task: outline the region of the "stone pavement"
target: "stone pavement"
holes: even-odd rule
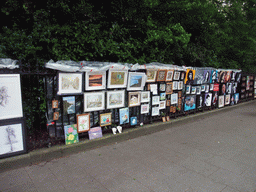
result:
[[[121,140],[116,139],[122,135],[113,135],[112,140],[119,141],[114,143],[107,143],[98,148],[88,150],[67,156],[16,169],[5,171],[3,167],[4,163],[0,164],[3,171],[0,170],[0,190],[5,192],[9,191],[20,192],[40,191],[44,192],[53,191],[61,191],[110,192],[137,192],[141,191],[150,192],[158,191],[179,192],[242,192],[247,191],[252,192],[256,192],[256,101],[239,104],[239,105],[216,110],[202,114],[197,114],[193,117],[182,118],[175,123],[163,123],[152,125],[149,129],[160,130],[160,131],[145,135],[140,135],[142,129],[148,133],[147,128],[138,128],[138,131],[132,132],[135,136]],[[52,153],[58,153],[56,149]],[[101,141],[95,141],[96,144]]]

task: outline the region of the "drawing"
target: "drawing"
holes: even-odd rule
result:
[[[0,105],[4,107],[6,106],[10,97],[8,94],[8,88],[6,86],[2,86],[1,88],[0,86]]]

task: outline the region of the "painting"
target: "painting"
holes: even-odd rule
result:
[[[146,76],[144,73],[130,72],[129,75],[128,85],[127,90],[143,90],[144,86],[145,86],[145,82]]]
[[[102,131],[101,127],[95,127],[93,128],[92,128],[88,131],[89,139],[90,140],[100,138],[102,137]]]
[[[123,108],[119,110],[120,125],[124,124],[129,123],[129,108]]]
[[[141,92],[129,92],[128,95],[129,100],[128,98],[129,103],[128,101],[129,105],[127,106],[131,107],[138,106],[141,104],[140,98],[141,100]]]
[[[86,72],[85,90],[101,90],[106,88],[106,71],[99,71],[95,72]]]
[[[189,69],[187,69],[185,79],[185,84],[192,85],[194,82],[195,74],[195,70]]]
[[[148,102],[150,102],[150,91],[142,91],[141,94],[141,103]]]
[[[174,74],[173,80],[179,80],[180,78],[180,71],[175,71]]]
[[[150,89],[149,90],[154,94],[152,95],[157,95],[158,94],[157,85],[158,84],[148,84],[148,85]]]
[[[196,84],[200,85],[204,83],[204,70],[199,68],[198,67],[195,71],[194,85],[195,84]]]
[[[112,113],[103,113],[105,114],[100,114],[100,125],[101,127],[111,125],[112,123]]]
[[[0,120],[4,119],[15,118],[23,117],[22,100],[21,90],[20,75],[18,74],[0,74]]]
[[[230,105],[233,106],[234,104],[235,99],[234,95],[231,95],[230,101]]]
[[[192,86],[191,89],[191,94],[196,94],[196,86]]]
[[[160,101],[167,99],[166,98],[166,93],[160,93]]]
[[[59,112],[54,112],[53,115],[53,120],[56,121],[59,119]]]
[[[239,100],[239,93],[235,93],[237,94],[234,94],[234,103],[237,104],[238,104]]]
[[[171,100],[166,100],[166,106],[170,106],[171,104]]]
[[[157,79],[157,81],[165,81],[166,77],[167,70],[158,70]]]
[[[10,121],[6,120],[8,121],[2,121],[0,124],[0,157],[8,157],[24,153],[26,152],[25,130],[25,129],[23,121],[18,120]]]
[[[203,107],[204,99],[204,94],[202,95],[197,95],[196,98],[196,105],[198,109],[202,108]]]
[[[209,91],[209,85],[205,85],[205,92],[208,93]]]
[[[161,85],[160,83],[159,90],[160,91],[165,91],[166,90],[166,86],[163,82]]]
[[[236,82],[240,82],[241,78],[241,73],[237,73],[236,76]]]
[[[206,87],[204,86],[206,85],[202,85],[201,87],[201,91],[204,92],[205,92]]]
[[[233,71],[232,70],[231,81],[235,81],[236,73],[237,72]]]
[[[166,94],[172,94],[173,92],[173,82],[169,83],[167,83],[166,86]]]
[[[226,94],[231,94],[232,90],[232,83],[227,83],[226,86]]]
[[[75,94],[79,93],[82,94],[82,73],[65,73],[59,72],[58,75],[58,95],[67,94]]]
[[[152,114],[150,115],[155,116],[159,116],[159,107],[157,106],[153,107],[152,108]]]
[[[105,92],[91,92],[89,93],[84,93],[84,112],[97,111],[106,109],[105,108]]]
[[[142,104],[141,107],[141,114],[144,114],[149,113],[149,104]]]
[[[86,132],[90,130],[90,115],[88,112],[87,114],[83,114],[77,115],[77,129],[78,133]]]
[[[76,112],[75,109],[75,96],[69,96],[67,97],[63,97],[63,114],[65,115],[70,114],[74,114]]]
[[[160,111],[161,109],[165,109],[166,107],[166,101],[164,100],[165,101],[160,101],[159,106]]]
[[[218,92],[213,92],[212,105],[215,106],[217,105],[218,97]]]
[[[183,88],[183,81],[179,81],[178,84],[178,90],[182,90]]]
[[[196,95],[200,95],[201,93],[201,86],[196,86]]]
[[[58,108],[58,100],[52,100],[52,108]]]
[[[218,101],[218,106],[219,108],[224,107],[224,95],[220,95]]]
[[[130,125],[132,126],[137,125],[137,117],[131,117],[130,120]]]
[[[160,101],[160,96],[153,96],[152,99],[152,105],[159,105]]]
[[[177,104],[178,102],[178,93],[173,93],[175,94],[171,94],[171,104],[174,105],[172,104]]]
[[[191,90],[191,85],[186,85],[186,92],[184,93],[189,94],[190,94]]]
[[[166,79],[166,81],[172,81],[173,79],[174,70],[167,70]]]
[[[70,125],[64,126],[65,141],[66,145],[77,143],[79,142],[79,139],[77,129],[77,125],[75,124]]]
[[[156,81],[157,71],[158,70],[151,69],[147,69],[146,73],[147,77],[146,83],[147,82],[155,82]]]
[[[210,91],[213,91],[214,87],[214,84],[210,84]]]
[[[188,95],[190,96],[186,96],[185,99],[184,107],[184,111],[187,111],[192,110],[196,108],[196,95]]]
[[[183,70],[180,75],[180,80],[182,80],[183,81],[185,77],[185,73],[186,74]]]
[[[248,75],[246,78],[246,90],[249,90],[250,86],[250,79]]]
[[[108,73],[108,85],[107,87],[111,89],[112,88],[126,88],[127,84],[127,76],[128,72],[126,69],[125,71],[119,70],[112,70],[110,69]]]
[[[212,97],[212,93],[206,93],[205,96],[204,104],[206,107],[210,107],[211,105]]]
[[[118,108],[124,107],[125,103],[125,90],[119,90],[115,91],[108,91],[107,94],[107,109]]]
[[[216,70],[212,70],[211,73],[210,79],[210,83],[216,83],[217,81],[217,77],[218,71]]]
[[[209,70],[204,70],[204,79],[203,83],[209,83],[210,81],[211,71]]]
[[[178,88],[178,81],[173,81],[173,90],[177,90]]]
[[[219,84],[214,84],[213,92],[214,91],[219,91]]]
[[[229,105],[230,103],[230,95],[228,94],[229,95],[225,95],[225,105]]]

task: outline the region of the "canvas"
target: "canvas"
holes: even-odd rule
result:
[[[210,81],[211,71],[209,70],[204,70],[204,78],[203,83],[209,83]]]
[[[210,79],[210,83],[216,83],[217,81],[217,77],[218,71],[216,70],[212,70],[211,73]]]
[[[63,73],[59,72],[58,75],[58,90],[57,94],[59,95],[66,94],[73,94],[78,93],[82,94],[82,73]]]
[[[203,107],[204,99],[204,94],[200,95],[197,95],[196,98],[196,107],[199,109]]]
[[[220,95],[218,101],[218,106],[219,108],[224,107],[224,101],[225,103],[224,99],[224,95]]]
[[[195,71],[195,73],[194,84],[198,84],[199,85],[204,83],[204,70],[199,68],[198,67]]]
[[[118,90],[116,91],[108,91],[107,94],[107,109],[118,108],[124,107],[125,103],[125,91],[123,90]]]
[[[175,71],[174,74],[173,80],[179,80],[180,78],[180,71]]]
[[[151,69],[147,69],[146,76],[147,74],[147,78],[146,82],[155,82],[156,81],[157,71],[158,70]]]
[[[173,104],[177,104],[178,102],[178,95],[179,94],[175,93],[171,95],[171,102],[172,106]]]
[[[152,107],[152,116],[159,116],[159,107],[157,105],[156,107]]]
[[[65,115],[70,114],[74,114],[76,112],[75,109],[75,96],[70,96],[68,97],[63,97],[63,114]]]
[[[77,143],[79,142],[79,139],[77,129],[77,125],[75,124],[71,125],[64,126],[65,140],[66,145]]]
[[[143,90],[144,86],[145,86],[145,82],[146,76],[144,73],[130,72],[129,71],[128,85],[127,90]]]
[[[120,125],[123,124],[129,123],[129,108],[123,108],[119,110]]]
[[[130,122],[131,126],[137,125],[137,117],[131,117]]]
[[[103,113],[105,114],[100,114],[100,125],[101,127],[111,125],[112,123],[112,113]]]
[[[237,104],[238,104],[239,100],[239,93],[235,93],[237,94],[234,94],[234,103]]]
[[[229,105],[230,103],[230,95],[225,95],[225,105]]]
[[[196,94],[196,86],[192,86],[191,89],[191,94]]]
[[[200,95],[201,93],[201,86],[196,86],[196,95]]]
[[[167,83],[166,86],[166,94],[172,94],[173,92],[173,82],[169,83]]]
[[[187,84],[192,85],[194,82],[195,74],[195,70],[189,69],[187,69],[185,79],[185,84]]]
[[[101,127],[95,127],[93,128],[92,128],[88,131],[89,139],[90,140],[100,138],[102,137],[102,131]]]
[[[165,91],[166,87],[166,85],[162,83],[161,85],[160,83],[159,90],[160,91]]]
[[[139,92],[129,92],[128,95],[129,100],[128,98],[129,103],[128,101],[129,107],[139,106],[141,102],[140,100],[141,98],[141,93]]]
[[[85,90],[101,90],[106,88],[106,71],[99,71],[97,72],[86,72],[85,86]]]
[[[92,92],[88,93],[84,93],[84,111],[86,112],[95,111],[104,110],[105,108],[105,92]]]
[[[188,95],[190,96],[186,96],[185,99],[184,107],[184,111],[187,111],[192,110],[196,108],[196,95]]]
[[[165,109],[166,107],[166,101],[164,100],[165,101],[160,101],[159,105],[159,109]]]
[[[215,106],[217,105],[218,97],[218,92],[213,92],[212,105]]]
[[[186,94],[190,94],[191,90],[191,85],[186,85]]]
[[[152,105],[159,105],[160,101],[160,96],[153,96],[152,99]]]
[[[77,115],[77,129],[78,133],[86,132],[90,130],[90,115],[89,113],[87,114],[83,114]]]
[[[160,101],[167,99],[166,98],[166,93],[160,93]]]
[[[108,88],[125,88],[127,85],[127,77],[128,71],[126,70],[122,71],[124,70],[111,70],[110,68],[108,75]]]
[[[212,97],[212,93],[205,93],[205,97],[204,104],[206,107],[210,107],[211,105]]]

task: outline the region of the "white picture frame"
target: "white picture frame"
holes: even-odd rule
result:
[[[147,69],[146,73],[147,77],[146,83],[147,82],[156,82],[157,70],[153,69]]]
[[[191,90],[191,85],[186,85],[186,92],[184,93],[189,94],[190,94]]]
[[[173,80],[174,70],[167,70],[166,79],[166,81],[172,81]]]
[[[173,90],[177,90],[178,88],[178,81],[173,81]]]
[[[173,80],[179,80],[180,78],[180,71],[175,71],[174,73]]]
[[[160,96],[153,96],[152,99],[152,105],[159,105],[160,101]]]
[[[141,103],[150,102],[150,91],[142,91],[141,94]]]
[[[108,74],[108,83],[107,88],[111,89],[114,88],[126,88],[127,86],[127,81],[128,71],[126,70],[119,70],[109,69]]]
[[[152,107],[152,111],[151,116],[159,116],[159,106],[154,106],[156,107]]]
[[[164,101],[160,101],[159,106],[160,111],[161,109],[165,109],[166,107],[166,100],[162,100]]]
[[[141,102],[141,92],[129,92],[128,95],[128,105],[129,107],[140,106]]]
[[[0,100],[0,120],[4,119],[17,118],[23,117],[22,99],[21,88],[20,78],[20,74],[0,74],[0,91],[1,95]]]
[[[218,106],[219,108],[224,107],[225,102],[224,99],[224,95],[219,95],[218,100]]]
[[[191,89],[191,94],[196,94],[196,86],[192,86]]]
[[[130,72],[129,73],[128,83],[127,90],[130,91],[143,90],[146,82],[146,77],[148,77],[144,74],[146,73]]]
[[[117,90],[115,91],[107,91],[107,109],[120,108],[124,107],[125,105],[125,90]]]
[[[97,71],[95,72],[86,72],[85,83],[85,90],[102,90],[106,88],[106,71]]]
[[[74,94],[82,94],[82,85],[83,73],[69,73],[59,72],[58,75],[58,90],[57,95]]]
[[[149,113],[149,104],[142,104],[141,107],[141,114],[145,114]]]
[[[98,111],[106,109],[105,108],[105,92],[103,91],[99,91],[101,92],[96,92],[84,93],[84,112]]]
[[[171,94],[171,105],[179,103],[178,102],[178,93],[175,93]]]
[[[183,81],[179,81],[178,84],[178,90],[182,90],[183,88]]]

